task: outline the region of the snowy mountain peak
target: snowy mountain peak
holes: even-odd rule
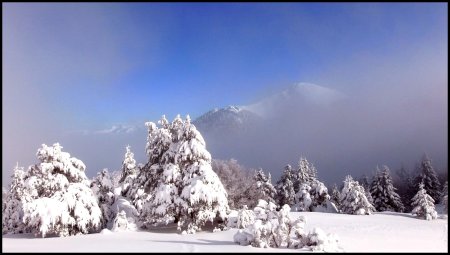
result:
[[[214,131],[220,132],[225,131],[236,130],[240,129],[245,126],[250,122],[252,122],[259,118],[256,114],[236,106],[231,105],[224,108],[216,109],[212,110],[204,114],[199,117],[193,122],[198,129],[203,132]]]

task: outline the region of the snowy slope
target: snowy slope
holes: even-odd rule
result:
[[[233,243],[233,236],[237,230],[233,229],[221,232],[204,231],[193,235],[181,235],[177,233],[175,226],[171,226],[149,232],[107,232],[103,234],[93,234],[61,238],[34,238],[30,235],[3,235],[3,252],[115,252],[263,252],[298,252],[298,250],[278,249],[269,248],[265,249],[248,246],[240,246]],[[448,252],[448,220],[441,217],[437,220],[429,221],[418,219],[409,214],[386,212],[365,216],[311,212],[293,212],[294,216],[305,215],[307,218],[306,229],[309,230],[315,227],[320,227],[327,233],[335,233],[339,238],[341,247],[347,252]]]

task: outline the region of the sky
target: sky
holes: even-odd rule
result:
[[[436,133],[437,148],[442,149],[442,141],[448,139],[448,72],[448,3],[177,3],[2,3],[3,78],[2,83],[2,166],[3,186],[6,186],[16,162],[25,167],[37,163],[36,152],[41,145],[59,142],[68,153],[86,162],[88,176],[92,177],[105,166],[114,171],[120,169],[126,144],[130,144],[138,162],[145,163],[144,147],[146,140],[145,121],[156,120],[164,113],[171,119],[177,114],[190,114],[193,119],[216,107],[250,104],[262,97],[296,82],[309,82],[340,91],[380,116],[393,110],[382,107],[387,101],[399,114],[386,119],[400,122],[412,103],[421,98],[421,111],[412,112],[429,115],[430,127],[421,129]],[[447,165],[446,152],[435,156],[442,168]],[[414,126],[423,118],[405,118]],[[359,124],[373,118],[359,114]],[[129,132],[112,132],[118,128]]]

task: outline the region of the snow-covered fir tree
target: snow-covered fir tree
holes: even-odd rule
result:
[[[370,203],[365,195],[365,191],[363,187],[349,175],[344,179],[344,186],[340,194],[340,210],[342,213],[363,215],[365,214],[369,215],[376,210],[375,209],[374,206]]]
[[[441,202],[444,206],[444,213],[448,214],[448,182],[446,181],[444,185],[443,189],[441,193]]]
[[[370,192],[370,184],[369,177],[365,174],[359,179],[358,183],[364,188],[366,197],[371,204],[373,204],[373,198]]]
[[[309,162],[308,162],[307,158],[301,157],[298,164],[298,169],[295,174],[294,177],[296,181],[294,183],[295,188],[295,192],[297,193],[299,189],[301,184],[305,183],[310,185],[312,182],[316,180],[317,176],[317,171],[313,164]]]
[[[159,129],[153,122],[146,123],[149,130],[149,134],[147,146],[147,153],[149,157],[145,172],[146,179],[140,181],[143,190],[150,195],[150,200],[144,203],[142,210],[142,220],[147,223],[167,222],[176,221],[179,229],[186,229],[187,233],[194,233],[198,230],[208,221],[212,221],[217,217],[224,218],[228,209],[227,194],[218,176],[211,168],[211,155],[206,149],[204,139],[191,122],[188,115],[184,121],[178,116],[169,124],[163,115]]]
[[[292,167],[289,165],[287,165],[279,181],[278,181],[276,185],[277,201],[280,206],[287,204],[291,207],[294,203],[295,194],[292,170]]]
[[[276,191],[275,187],[272,185],[271,180],[271,175],[269,172],[267,176],[266,176],[263,170],[261,168],[257,170],[256,169],[253,178],[253,183],[251,188],[250,189],[251,199],[254,201],[251,201],[250,206],[253,207],[257,205],[258,201],[262,199],[263,200],[275,203]]]
[[[431,163],[431,159],[425,154],[422,159],[419,169],[420,169],[420,174],[416,178],[415,180],[416,188],[418,184],[422,183],[424,184],[424,188],[427,192],[434,200],[438,204],[440,199],[441,193],[441,185],[436,172],[435,171]]]
[[[299,190],[295,195],[295,203],[293,207],[294,211],[310,211],[310,207],[312,203],[312,201],[310,193],[311,187],[306,183],[304,183],[300,185]]]
[[[122,190],[121,188],[122,195],[128,197],[128,193],[130,189],[133,185],[136,178],[138,174],[138,171],[135,159],[134,158],[134,153],[131,152],[129,144],[126,148],[126,151],[122,165],[121,177],[119,181],[119,185],[120,183]]]
[[[437,217],[437,212],[435,211],[434,200],[430,195],[428,195],[423,183],[419,183],[419,189],[418,193],[414,196],[412,200],[412,204],[411,204],[414,208],[411,213],[418,216],[418,217],[422,217],[428,220],[436,219]]]
[[[331,192],[330,198],[331,202],[332,202],[336,205],[337,209],[341,210],[340,209],[340,192],[336,184],[334,184]]]
[[[25,179],[26,195],[23,199],[24,216],[23,221],[26,225],[33,233],[42,235],[44,237],[48,234],[52,233],[62,236],[81,234],[85,234],[89,232],[98,230],[101,223],[102,214],[97,202],[97,199],[90,188],[90,182],[85,174],[85,165],[81,160],[71,157],[69,153],[61,151],[62,147],[57,142],[50,147],[44,144],[38,149],[37,156],[40,163],[30,166],[27,171]]]
[[[91,183],[91,188],[98,200],[98,204],[102,212],[101,228],[107,227],[107,224],[113,220],[115,216],[114,210],[110,207],[115,203],[115,198],[113,180],[112,176],[109,173],[108,169],[105,168],[94,177]]]
[[[12,180],[3,202],[4,205],[2,209],[2,233],[22,233],[26,232],[25,224],[22,222],[23,218],[23,205],[22,200],[25,196],[25,190],[24,183],[25,173],[24,169],[17,164],[13,171]]]
[[[371,193],[373,200],[373,204],[377,211],[392,211],[401,212],[404,210],[404,206],[401,200],[399,195],[396,193],[396,189],[393,185],[388,166],[387,168],[384,164],[382,172],[377,168],[373,181],[372,181],[370,193]]]
[[[320,182],[317,178],[317,170],[312,163],[308,162],[306,158],[301,157],[299,161],[298,168],[295,175],[293,175],[294,183],[294,188],[295,192],[293,209],[301,211],[312,211],[317,210],[336,211],[337,209],[335,205],[330,201],[330,197],[327,189],[324,183]]]

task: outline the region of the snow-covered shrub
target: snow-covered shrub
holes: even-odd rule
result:
[[[277,212],[273,210],[274,204],[268,203],[266,201],[260,200],[256,209],[255,207],[256,220],[253,224],[244,229],[240,229],[233,237],[234,242],[243,245],[251,245],[255,247],[265,248],[269,247],[280,248],[307,248],[312,250],[325,251],[342,251],[338,244],[338,238],[334,235],[327,235],[320,229],[314,229],[309,234],[304,230],[306,221],[305,217],[301,216],[294,220],[290,216],[290,207],[286,204]]]
[[[431,196],[427,194],[426,190],[424,189],[424,185],[425,184],[421,183],[419,185],[419,189],[418,193],[414,196],[412,200],[412,204],[411,204],[414,208],[411,213],[418,216],[419,217],[425,218],[427,220],[437,219],[437,212],[435,211],[434,200]]]
[[[390,175],[389,168],[384,165],[381,173],[377,166],[377,170],[372,183],[370,192],[372,196],[373,200],[373,204],[377,211],[392,211],[403,212],[404,208],[403,204],[399,195],[395,192],[396,188],[393,186],[392,179]]]
[[[2,233],[22,233],[26,231],[25,226],[22,221],[23,219],[23,207],[22,200],[25,191],[24,182],[25,173],[23,167],[15,166],[12,177],[12,181],[9,187],[9,192],[4,192],[6,193],[3,201],[2,212]]]
[[[36,235],[40,234],[44,237],[49,233],[53,233],[62,236],[79,234],[97,230],[100,226],[102,214],[97,202],[97,199],[90,188],[90,183],[85,174],[85,165],[81,160],[71,157],[69,153],[61,151],[62,147],[56,142],[51,148],[43,144],[36,154],[41,163],[29,167],[24,180],[27,195],[23,199],[24,216],[23,221]]]
[[[313,229],[308,235],[306,239],[306,246],[310,248],[313,251],[318,251],[331,252],[342,251],[341,247],[339,246],[339,242],[338,237],[334,234],[325,234],[325,233],[322,229],[318,228],[313,228]]]
[[[113,220],[115,216],[115,214],[111,207],[114,202],[116,197],[114,191],[113,180],[108,171],[108,169],[104,169],[98,173],[91,183],[91,188],[97,198],[98,204],[102,212],[102,216],[101,227],[105,228],[109,222]]]
[[[344,182],[344,186],[341,192],[340,197],[340,210],[342,213],[363,215],[365,214],[370,215],[375,209],[371,203],[370,203],[365,195],[364,188],[356,181],[350,176],[347,176]]]
[[[310,195],[310,191],[311,187],[308,184],[304,183],[300,185],[299,190],[295,196],[295,201],[294,210],[297,211],[310,211],[310,207],[312,203],[312,200]]]
[[[118,213],[117,214],[114,220],[113,226],[112,229],[113,232],[126,231],[128,228],[128,222],[125,211],[124,212],[123,210]]]

